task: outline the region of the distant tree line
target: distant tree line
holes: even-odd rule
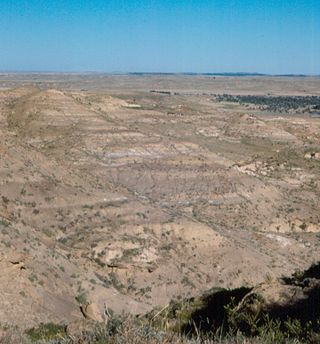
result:
[[[291,110],[298,111],[298,110],[310,112],[320,110],[320,96],[270,96],[248,95],[235,95],[223,94],[221,95],[215,95],[214,100],[221,102],[229,102],[238,103],[242,105],[251,104],[257,106],[261,110],[276,112],[288,112]]]
[[[150,90],[150,93],[158,93],[162,94],[171,95],[171,92],[169,91],[155,90]]]

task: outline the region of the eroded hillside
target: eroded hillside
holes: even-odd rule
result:
[[[181,90],[175,88],[179,81],[154,80],[141,89],[141,79],[131,79],[138,86],[121,92],[121,85],[114,91],[105,87],[85,89],[76,83],[57,85],[36,82],[22,86],[18,84],[0,90],[0,243],[1,247],[0,322],[28,327],[41,322],[69,322],[82,317],[78,302],[92,301],[102,310],[105,304],[116,312],[142,313],[168,303],[172,298],[193,296],[213,287],[234,288],[253,285],[262,281],[268,276],[288,275],[298,268],[304,269],[319,258],[320,202],[320,120],[305,113],[296,114],[263,113],[240,104],[217,101],[210,94],[217,94],[222,85],[215,86],[215,80],[203,81],[207,89],[200,91],[201,80],[194,81],[197,86],[190,92],[191,84],[181,82]],[[298,94],[301,87],[306,89],[308,85],[304,79],[287,89],[287,93]],[[149,92],[157,88],[166,89],[168,93]],[[276,82],[272,92],[281,95]],[[314,79],[308,92],[313,95]],[[233,93],[232,84],[225,88]],[[241,88],[237,81],[233,90]]]

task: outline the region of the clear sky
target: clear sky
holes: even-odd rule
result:
[[[210,0],[36,0],[0,0],[0,71],[82,71],[127,72],[139,71],[150,72],[255,72],[278,74],[291,73],[320,74],[320,0]]]

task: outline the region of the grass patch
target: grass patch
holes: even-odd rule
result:
[[[32,328],[26,331],[26,333],[31,340],[32,342],[43,341],[47,341],[57,339],[61,339],[65,337],[66,337],[66,328],[64,325],[60,325],[52,323],[49,323],[45,324],[41,324],[37,327]]]

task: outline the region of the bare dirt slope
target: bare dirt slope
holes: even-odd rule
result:
[[[319,210],[320,180],[320,120],[304,114],[282,115],[275,113],[266,115],[240,105],[216,102],[210,93],[239,93],[242,79],[227,79],[144,77],[90,77],[47,76],[16,78],[2,75],[0,79],[3,87],[0,91],[0,259],[0,322],[28,326],[47,321],[68,322],[82,317],[78,303],[92,301],[102,309],[105,304],[116,312],[140,313],[165,304],[174,297],[195,295],[214,286],[233,287],[256,284],[269,276],[288,275],[298,268],[305,268],[319,258],[320,214]],[[316,94],[320,79],[270,80],[249,78],[242,81],[247,94],[255,88],[261,94]],[[156,89],[169,90],[171,94],[149,92]]]

